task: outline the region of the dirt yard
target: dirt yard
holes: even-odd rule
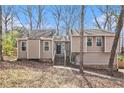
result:
[[[102,78],[94,76],[87,74],[86,74],[83,76],[79,73],[75,71],[59,68],[55,68],[51,66],[48,64],[36,62],[29,61],[21,62],[23,61],[19,61],[17,62],[4,62],[0,63],[0,87],[25,87],[29,88],[27,87],[48,88],[48,87],[55,88],[66,87],[71,88],[75,88],[79,87],[83,88],[88,87],[92,87],[96,88],[96,87],[100,88],[104,87],[108,88],[109,87],[124,87],[124,82],[120,81],[113,80],[107,79]]]

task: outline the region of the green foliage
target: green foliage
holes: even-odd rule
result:
[[[124,62],[124,55],[120,55],[118,58],[119,63],[120,62]]]
[[[13,56],[13,51],[15,47],[16,49],[16,39],[18,36],[18,32],[16,31],[11,31],[6,33],[5,33],[3,37],[3,53],[8,56]]]

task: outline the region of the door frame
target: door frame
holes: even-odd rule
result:
[[[61,49],[61,43],[56,43],[56,54],[59,54],[61,54]],[[59,53],[58,52],[58,50],[59,50],[59,52]],[[59,48],[60,48],[60,49],[57,49]]]

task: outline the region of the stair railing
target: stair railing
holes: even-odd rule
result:
[[[54,48],[52,60],[53,62],[53,66],[54,64],[56,52]]]
[[[64,66],[66,66],[66,50],[64,50]]]

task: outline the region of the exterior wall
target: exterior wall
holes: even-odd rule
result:
[[[44,58],[48,59],[52,59],[52,48],[53,50],[52,45],[52,41],[50,40],[42,40],[40,46],[41,50],[40,51],[41,53],[40,58],[42,59],[46,59]],[[49,42],[49,51],[45,51],[44,48],[44,44],[45,42]]]
[[[111,52],[112,47],[114,38],[113,36],[109,37],[111,36],[106,36],[105,39],[105,52]]]
[[[39,59],[40,57],[40,40],[28,40],[27,43],[27,59]]]
[[[80,52],[80,36],[72,36],[71,39],[71,52]],[[84,52],[87,52],[87,37],[84,37],[84,44],[81,45],[84,45]]]
[[[22,42],[28,42],[25,40],[18,40],[17,43],[17,48],[18,46],[17,51],[17,58],[20,59],[26,59],[27,57],[27,48],[26,46],[26,51],[22,51],[21,46],[22,46]]]
[[[80,37],[78,37],[74,36],[76,37],[72,36],[71,39],[71,52],[80,52]]]
[[[84,47],[83,51],[86,52],[87,52],[87,37],[86,36],[82,39],[84,39],[83,46],[84,44],[83,49]]]
[[[103,42],[102,46],[96,46],[96,38],[98,38],[94,36],[93,39],[92,46],[87,46],[87,52],[103,52],[104,50],[104,40],[103,38]]]
[[[85,35],[84,40],[84,52],[107,52],[105,53],[109,52],[110,53],[112,48],[114,37],[115,36],[103,36],[103,42],[102,46],[96,46],[96,38],[98,37],[94,36],[93,37],[93,45],[91,46],[87,46],[87,38]],[[80,52],[80,36],[71,36],[71,53],[75,52],[79,53],[77,52]],[[118,43],[117,52],[120,52],[120,43]]]
[[[110,56],[110,53],[105,53],[99,52],[97,53],[84,53],[84,65],[108,65]],[[79,65],[80,60],[79,55],[77,55],[76,60],[76,65]],[[113,64],[116,64],[117,60],[116,62],[117,55],[115,58],[115,63]]]

